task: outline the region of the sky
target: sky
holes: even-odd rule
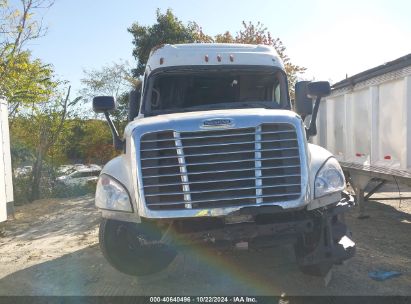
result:
[[[98,69],[108,64],[126,59],[133,67],[136,63],[132,55],[132,35],[126,31],[134,22],[144,25],[152,25],[155,21],[155,12],[157,8],[164,12],[168,7],[184,23],[196,21],[208,35],[214,35],[228,30],[235,34],[240,28],[243,20],[263,23],[274,36],[281,39],[287,49],[286,53],[293,63],[308,68],[303,79],[328,80],[334,83],[355,74],[405,55],[411,53],[411,1],[387,0],[362,1],[358,0],[320,0],[304,1],[300,0],[276,1],[205,0],[201,1],[187,0],[56,0],[54,5],[46,12],[42,12],[44,25],[48,26],[48,34],[29,45],[33,56],[53,65],[57,74],[61,79],[68,80],[76,91],[80,89],[84,70]]]

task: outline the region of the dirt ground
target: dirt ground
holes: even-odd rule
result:
[[[43,200],[17,208],[15,220],[0,224],[0,295],[279,295],[284,292],[289,295],[411,295],[411,200],[393,201],[369,201],[366,206],[369,219],[357,220],[358,210],[353,210],[346,219],[353,232],[353,237],[357,244],[357,255],[344,265],[334,267],[331,280],[326,288],[322,279],[303,275],[298,271],[291,248],[283,247],[262,251],[244,251],[227,254],[219,254],[215,251],[206,249],[192,248],[180,254],[169,268],[158,274],[137,278],[122,274],[113,269],[104,259],[98,247],[98,224],[100,220],[99,212],[95,209],[91,196],[67,200]],[[399,271],[403,275],[381,282],[372,281],[368,276],[368,272],[379,269]],[[377,197],[389,197],[398,196],[395,187],[387,188],[395,192],[377,193]],[[402,189],[402,196],[411,196],[411,189]]]

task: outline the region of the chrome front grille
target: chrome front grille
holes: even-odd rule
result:
[[[254,128],[227,129],[221,130],[208,130],[193,132],[176,132],[172,130],[148,133],[141,136],[140,155],[144,196],[147,207],[152,210],[169,210],[215,208],[222,207],[265,204],[298,199],[301,194],[301,169],[298,140],[296,131],[293,125],[285,123],[267,123]]]

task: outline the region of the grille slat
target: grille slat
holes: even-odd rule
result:
[[[186,150],[197,148],[201,149],[205,147],[211,148],[211,147],[215,148],[219,148],[222,146],[244,145],[250,144],[254,145],[254,143],[262,143],[260,144],[266,143],[285,142],[293,142],[297,143],[295,139],[283,139],[285,140],[270,141],[250,142],[234,143],[220,144],[216,144],[197,146],[185,146],[184,149],[188,149]],[[175,150],[175,147],[171,148],[173,149],[168,148],[164,148],[149,150],[141,151],[144,152],[152,152],[156,151]],[[297,148],[297,144],[296,146],[288,147],[284,147],[284,149],[292,150],[293,148]],[[273,151],[278,151],[282,149],[278,148],[273,148],[272,152]],[[152,159],[156,159],[154,158],[142,158],[142,160]],[[241,151],[231,151],[239,153]],[[188,154],[185,156],[193,156],[189,154]],[[168,157],[164,157],[162,158],[167,158],[172,156],[166,156]],[[256,152],[252,150],[251,150],[250,152]],[[266,150],[268,149],[264,149],[262,150]],[[212,154],[207,154],[210,155]]]
[[[154,187],[159,187],[172,186],[181,185],[187,183],[191,184],[206,183],[212,183],[229,182],[233,182],[238,181],[255,179],[255,177],[249,177],[247,178],[228,179],[214,180],[195,181],[191,181],[183,183],[160,184],[152,185],[145,185],[145,188]],[[271,179],[289,177],[300,177],[300,175],[295,174],[293,175],[283,175],[265,176],[259,177],[262,179]]]
[[[256,187],[231,188],[219,189],[215,189],[200,191],[187,191],[183,193],[188,193],[193,194],[213,192],[230,191],[248,190],[251,189],[261,189],[264,187],[260,186],[254,186]],[[151,194],[146,194],[146,197],[159,195],[157,196],[166,195],[178,195],[182,193],[180,192],[171,192],[169,193],[165,192],[161,192],[163,193]],[[287,184],[277,185],[265,186],[265,188],[269,188],[288,187],[298,186],[301,184],[297,183],[299,184]],[[261,195],[256,195],[259,196]]]
[[[299,149],[295,147],[291,147],[293,148],[288,148],[268,149],[255,150],[239,151],[228,152],[214,153],[207,153],[203,154],[189,155],[185,154],[185,157],[193,157],[212,156],[222,155],[233,154],[242,154],[246,153],[251,154],[249,153],[264,152],[274,152],[286,150],[292,150],[296,151]],[[144,169],[157,168],[159,167],[157,166],[153,166],[155,167],[144,167]],[[174,156],[170,157],[163,157],[163,159],[166,158],[174,158]],[[153,159],[160,159],[158,158],[150,158]],[[142,159],[145,160],[151,160],[149,159]],[[163,167],[168,167],[166,166],[160,166]]]
[[[268,160],[273,160],[277,159],[279,160],[284,159],[295,158],[299,158],[299,156],[289,156],[285,157],[281,157],[261,158],[254,158],[238,160],[232,160],[227,161],[227,163],[234,162],[246,162],[246,161],[250,162]],[[211,164],[224,163],[224,161],[220,162],[214,162],[190,163],[183,163],[186,165],[192,165]],[[164,156],[166,157],[150,158],[141,159],[142,161],[149,160],[153,160],[175,158],[175,156]]]
[[[301,193],[301,169],[297,135],[293,125],[283,123],[263,124],[255,128],[212,130],[193,132],[176,132],[172,130],[144,134],[141,138],[140,155],[144,195],[147,207],[156,210],[173,210],[191,208],[214,208],[230,206],[243,206],[270,203],[297,199]]]
[[[283,130],[285,131],[281,131],[265,132],[264,133],[258,132],[245,133],[235,134],[230,134],[212,135],[206,136],[188,137],[184,137],[185,140],[198,139],[208,139],[213,138],[230,137],[234,137],[252,135],[252,136],[257,135],[263,135],[287,133],[296,132],[292,130]],[[141,142],[144,143],[169,142],[174,140],[168,139],[150,140],[146,140],[142,139]]]
[[[256,197],[258,196],[244,196],[228,197],[224,197],[212,198],[205,200],[193,200],[191,204],[202,203],[219,201],[236,200],[250,199],[254,200],[258,198],[275,197],[281,197],[294,196],[296,199],[300,194],[300,192],[295,192],[293,193],[282,194],[274,195],[263,195]],[[153,206],[160,205],[166,205],[164,206],[171,205],[175,205],[186,204],[183,202],[169,202],[165,203],[157,203],[149,204]]]
[[[211,172],[207,171],[193,172],[188,173],[188,175],[196,175],[207,174],[226,173],[233,172],[246,171],[250,171],[250,170],[254,171],[261,168],[246,168],[248,169],[241,168],[243,169],[229,170],[220,170]],[[297,168],[300,169],[300,167],[298,166],[276,166],[272,167],[266,167],[262,168],[262,170],[281,169],[293,169]],[[146,176],[144,177],[145,179],[163,177],[172,177],[177,175],[180,176],[180,173],[176,173],[178,174],[174,174],[158,175]]]

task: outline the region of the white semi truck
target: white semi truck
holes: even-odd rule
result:
[[[7,220],[8,212],[10,213],[13,209],[13,196],[12,173],[11,167],[10,148],[9,134],[8,117],[8,108],[6,100],[0,97],[0,164],[0,222]]]
[[[312,103],[306,94],[315,99],[312,123],[306,129],[300,116],[291,110],[287,78],[282,61],[272,47],[259,45],[214,44],[188,44],[184,45],[162,45],[151,52],[147,65],[140,95],[134,93],[130,95],[129,122],[121,139],[110,118],[109,112],[115,109],[115,99],[109,96],[98,96],[93,99],[93,111],[105,114],[113,135],[114,147],[124,152],[105,165],[99,178],[95,199],[96,206],[101,210],[103,219],[100,228],[100,246],[107,260],[120,271],[134,275],[145,275],[161,270],[171,262],[181,248],[200,243],[208,243],[219,248],[254,248],[274,246],[284,242],[294,244],[297,262],[303,272],[315,275],[325,275],[332,266],[353,256],[356,247],[341,216],[354,205],[353,197],[346,193],[343,171],[335,157],[325,149],[307,142],[307,138],[316,134],[315,118],[321,98],[331,93],[329,82],[302,83],[296,86],[296,104],[302,116],[311,111]]]

